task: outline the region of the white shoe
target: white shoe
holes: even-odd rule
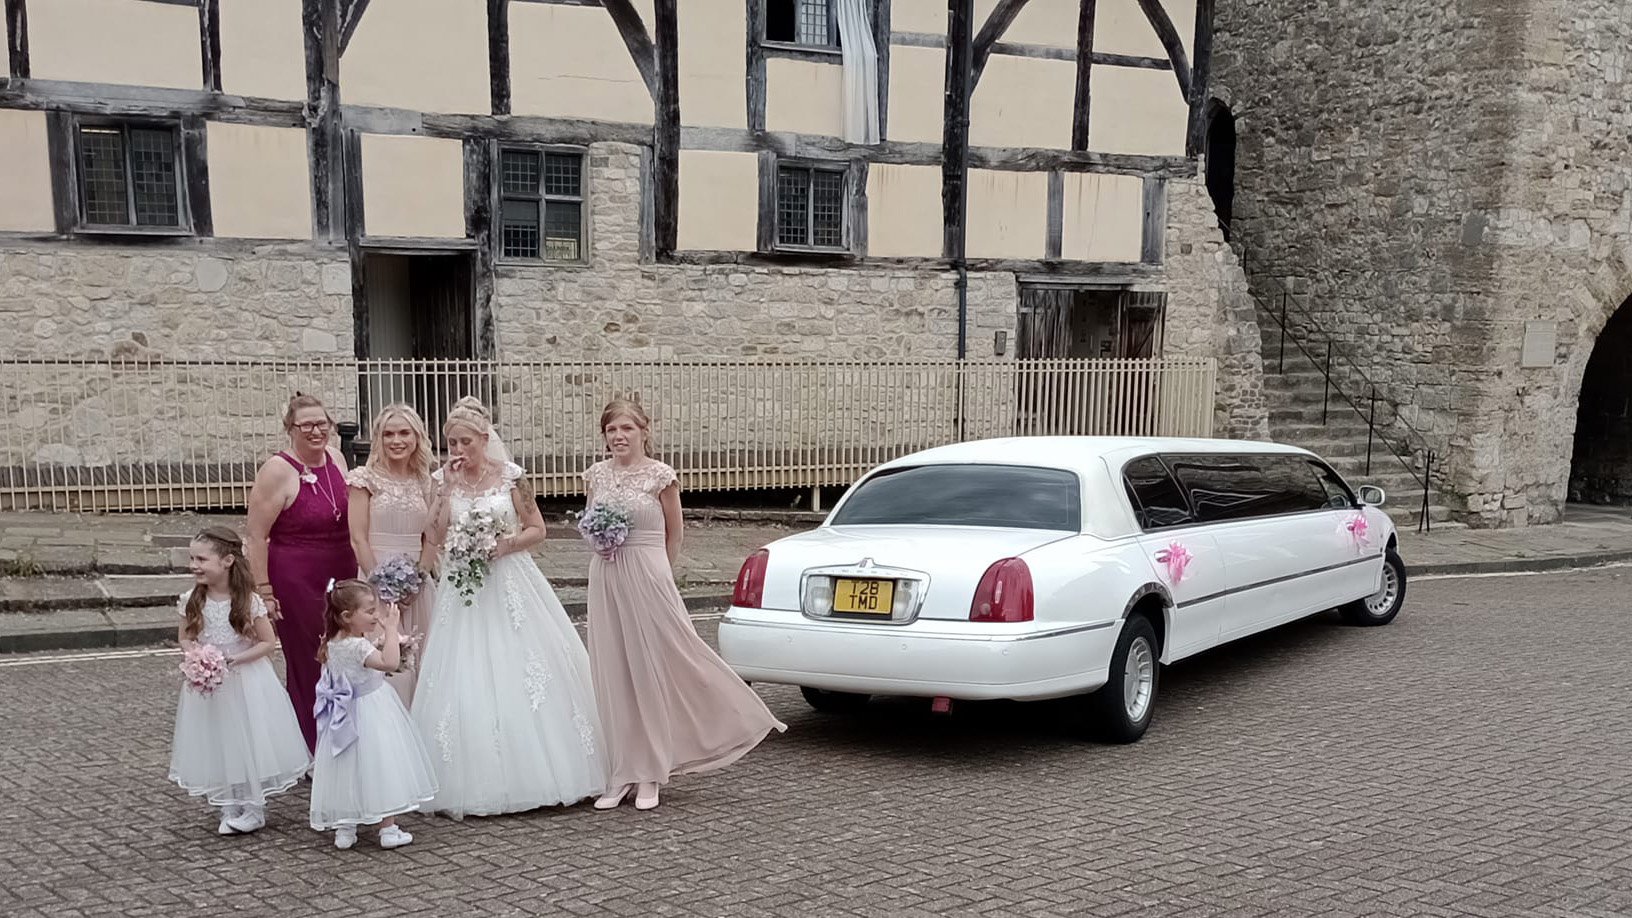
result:
[[[392,849],[408,845],[413,841],[413,836],[394,824],[379,831],[379,844],[382,849]]]
[[[356,826],[340,826],[335,831],[334,843],[336,848],[343,850],[352,848],[356,844],[357,834]]]
[[[232,819],[242,816],[242,806],[232,805],[222,808],[221,820],[218,826],[218,835],[227,836],[238,834],[237,830],[231,824]]]
[[[264,806],[256,805],[247,805],[242,807],[239,813],[224,820],[225,824],[237,833],[244,834],[251,833],[264,827],[266,823]]]

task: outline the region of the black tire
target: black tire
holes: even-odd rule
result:
[[[818,712],[834,714],[853,713],[863,708],[869,702],[871,695],[825,690],[809,687],[801,687],[801,693],[809,705]]]
[[[1407,570],[1395,549],[1389,547],[1384,556],[1383,583],[1376,594],[1345,604],[1339,608],[1340,615],[1347,624],[1358,626],[1377,626],[1389,624],[1397,615],[1403,605],[1407,583]]]
[[[1144,615],[1134,614],[1127,619],[1118,638],[1110,663],[1107,684],[1085,697],[1086,729],[1091,736],[1105,742],[1123,744],[1135,742],[1145,734],[1153,716],[1160,678],[1160,651],[1154,627]],[[1138,677],[1130,688],[1128,676],[1130,670],[1148,669],[1148,693],[1139,698]],[[1129,704],[1129,694],[1134,694],[1135,701]]]

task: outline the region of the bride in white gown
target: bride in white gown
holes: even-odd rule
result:
[[[467,396],[451,409],[444,429],[452,461],[436,474],[440,491],[430,521],[430,538],[440,546],[451,527],[474,508],[491,512],[507,530],[479,586],[467,596],[451,582],[449,557],[443,552],[442,580],[420,664],[412,715],[428,746],[440,790],[426,809],[454,816],[491,815],[575,802],[601,794],[608,776],[586,650],[552,589],[527,551],[544,538],[544,522],[516,464],[509,462],[481,402]]]

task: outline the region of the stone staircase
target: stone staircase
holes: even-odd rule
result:
[[[1283,368],[1280,326],[1260,309],[1265,396],[1270,439],[1308,449],[1323,457],[1355,488],[1367,483],[1382,488],[1388,496],[1384,507],[1400,529],[1417,530],[1422,513],[1423,487],[1381,439],[1373,439],[1369,474],[1366,469],[1368,426],[1365,414],[1352,408],[1334,389],[1331,393],[1324,423],[1322,418],[1325,381],[1320,367],[1300,350],[1291,335],[1286,339]],[[1439,502],[1437,490],[1430,496],[1429,519],[1434,529],[1466,528],[1462,524],[1451,522],[1451,510]],[[1413,462],[1417,475],[1423,474],[1421,452],[1405,457]],[[1404,453],[1407,446],[1396,441],[1396,446]],[[1387,409],[1379,406],[1380,415]]]

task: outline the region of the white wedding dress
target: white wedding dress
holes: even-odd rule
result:
[[[570,804],[603,793],[607,769],[586,649],[549,584],[530,556],[519,552],[496,560],[476,593],[467,598],[445,581],[438,590],[411,712],[430,753],[440,790],[424,809],[459,817],[524,811],[543,806]],[[513,528],[519,525],[511,495],[524,470],[505,462],[499,485],[484,493],[451,495],[452,522],[479,505]]]

